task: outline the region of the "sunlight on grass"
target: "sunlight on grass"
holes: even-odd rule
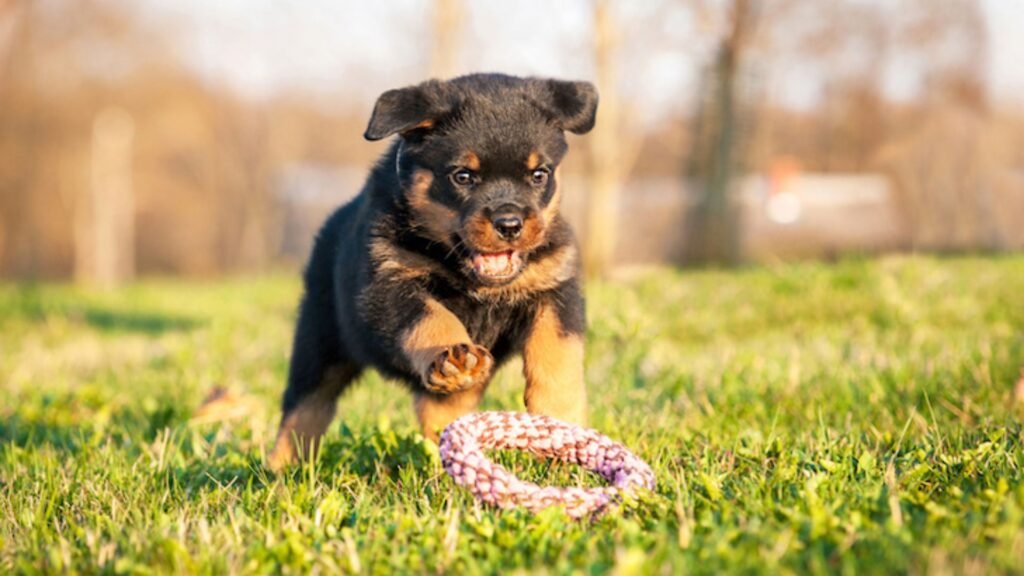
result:
[[[556,572],[778,572],[1015,572],[1024,564],[1024,431],[1011,392],[1024,364],[1024,258],[891,258],[725,271],[653,271],[620,283],[589,286],[588,376],[592,424],[650,461],[659,479],[657,492],[591,523],[566,521],[556,510],[536,516],[483,509],[442,473],[435,448],[418,434],[405,389],[370,372],[342,400],[320,460],[276,478],[261,466],[276,427],[299,284],[293,277],[215,282],[150,281],[110,294],[61,286],[0,287],[0,571],[233,572],[504,572],[546,566]],[[197,406],[217,386],[253,399],[246,416],[226,423],[188,423]],[[499,459],[528,479],[564,485],[594,485],[595,479],[575,469],[502,453]],[[484,402],[487,409],[521,409],[522,382],[517,361],[500,371]]]

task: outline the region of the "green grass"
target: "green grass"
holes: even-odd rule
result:
[[[786,572],[841,573],[1010,573],[1024,571],[1024,429],[1011,391],[1024,363],[1024,257],[939,259],[914,256],[729,271],[653,271],[622,282],[590,286],[587,372],[593,425],[649,460],[658,476],[657,492],[593,522],[570,522],[553,510],[538,516],[482,508],[443,474],[435,450],[417,434],[409,397],[402,388],[371,373],[343,399],[320,461],[276,478],[261,464],[274,434],[299,286],[293,277],[215,282],[151,281],[109,294],[61,286],[0,286],[0,572],[237,572],[504,573],[518,571],[653,573]],[[206,393],[217,385],[250,393],[257,401],[251,416],[233,423],[190,425],[187,419]],[[501,455],[518,473],[534,481],[591,484],[594,479],[570,467]],[[522,380],[516,364],[499,373],[483,408],[521,409]]]

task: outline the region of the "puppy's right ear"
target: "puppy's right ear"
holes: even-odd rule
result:
[[[542,109],[547,110],[555,124],[561,128],[576,134],[584,134],[590,131],[595,125],[598,103],[598,94],[594,85],[584,81],[566,81],[554,79],[546,79],[538,81]]]
[[[429,128],[450,110],[441,82],[434,80],[415,86],[387,91],[378,98],[363,138],[367,140],[376,141],[399,133],[403,133],[420,128]]]

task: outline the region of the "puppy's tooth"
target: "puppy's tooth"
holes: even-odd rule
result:
[[[444,375],[449,377],[457,375],[460,372],[456,366],[449,361],[445,361],[442,366],[441,370]]]

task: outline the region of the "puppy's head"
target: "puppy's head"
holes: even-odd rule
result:
[[[531,253],[544,244],[550,224],[558,213],[557,169],[567,150],[564,132],[587,133],[594,125],[598,98],[595,88],[589,83],[490,75],[471,75],[444,82],[431,81],[412,87],[388,91],[379,97],[364,137],[374,141],[399,133],[395,167],[412,224],[421,235],[444,245],[460,257],[463,271],[472,279],[488,286],[510,282],[523,270]]]

